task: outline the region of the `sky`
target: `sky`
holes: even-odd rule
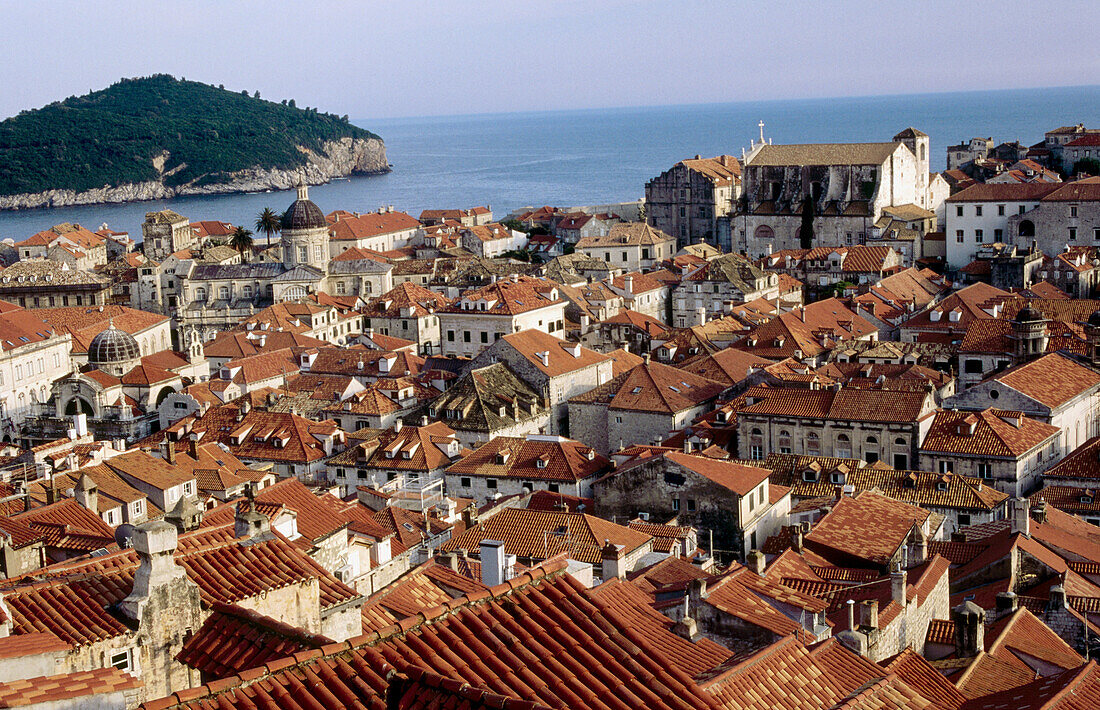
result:
[[[120,78],[164,73],[284,100],[357,119],[892,94],[1093,84],[1100,75],[1100,47],[1093,34],[1100,17],[1100,1],[1064,0],[1055,13],[1041,1],[891,0],[658,0],[398,0],[394,1],[276,0],[109,0],[0,0],[0,118],[111,84]]]

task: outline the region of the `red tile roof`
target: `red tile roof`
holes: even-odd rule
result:
[[[575,441],[558,437],[540,436],[525,437],[496,437],[449,467],[446,472],[451,475],[465,475],[509,479],[575,482],[598,476],[610,468],[610,461],[586,445]]]
[[[1100,373],[1075,361],[1068,357],[1059,353],[1052,353],[996,375],[991,378],[1051,408],[1057,407],[1100,385]]]
[[[402,231],[419,229],[421,225],[419,220],[406,213],[398,211],[379,213],[369,213],[357,216],[344,217],[330,225],[331,238],[336,241],[359,240]]]
[[[927,511],[871,491],[865,491],[854,497],[842,497],[832,511],[821,519],[805,538],[807,545],[827,556],[838,554],[845,557],[869,561],[877,565],[886,564],[900,547],[905,544],[912,529],[923,525],[931,513]]]
[[[920,448],[922,452],[958,454],[1012,458],[1019,457],[1057,437],[1061,430],[1057,427],[1030,418],[1020,413],[993,409],[988,409],[981,412],[973,412],[938,410]]]
[[[740,496],[745,496],[770,476],[770,470],[738,463],[713,459],[709,457],[677,452],[668,452],[663,455],[667,460],[694,472],[726,488]]]
[[[238,605],[213,602],[211,615],[185,644],[175,659],[201,672],[204,679],[214,680],[230,676],[275,660],[285,658],[304,650],[320,648],[334,642],[325,636],[314,634]]]
[[[713,401],[725,388],[722,384],[670,366],[654,362],[644,362],[610,381],[570,400],[579,403],[606,403],[610,409],[672,414]]]
[[[142,682],[137,677],[113,667],[16,680],[0,683],[0,707],[11,708],[33,705],[37,707],[76,707],[74,703],[95,702],[90,700],[76,701],[94,696],[135,690],[142,687]]]

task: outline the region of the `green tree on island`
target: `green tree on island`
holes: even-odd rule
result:
[[[272,236],[280,232],[282,227],[281,220],[281,216],[270,208],[266,207],[258,216],[255,222],[254,227],[257,233],[263,233],[266,237],[265,247],[270,247]]]
[[[236,250],[242,255],[242,261],[246,251],[251,251],[253,244],[252,236],[253,232],[242,227],[237,227],[230,239],[229,245]]]
[[[815,205],[812,196],[807,196],[803,203],[801,214],[801,225],[799,231],[800,248],[805,249],[811,249],[814,235],[813,222],[815,215]]]

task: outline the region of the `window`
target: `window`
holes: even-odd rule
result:
[[[480,333],[480,337],[481,343],[485,344],[488,343],[488,332],[483,331]]]
[[[224,301],[229,299],[229,290],[228,286],[219,286],[218,296],[219,300],[223,300]]]
[[[938,462],[938,469],[939,473],[944,474],[951,473],[952,467],[951,462],[946,460],[942,460]]]
[[[486,482],[487,488],[491,490],[496,490],[498,485],[497,479],[489,478]]]
[[[242,297],[246,299],[251,299],[253,295],[253,290],[251,285],[243,285],[242,288]],[[342,286],[342,283],[338,285]]]
[[[1078,210],[1077,206],[1071,206],[1070,209],[1070,217],[1075,219],[1078,215]]]
[[[463,488],[470,488],[472,483],[471,478],[469,477],[462,477],[460,480],[460,486]]]
[[[998,214],[998,216],[1004,216],[1005,214],[1005,205],[1002,204],[997,206]]]
[[[984,240],[983,229],[975,229],[975,241],[978,243],[982,243]]]
[[[1075,241],[1077,238],[1077,228],[1068,228],[1068,237],[1070,241]]]
[[[908,456],[903,453],[895,453],[893,457],[893,465],[896,470],[908,470]]]
[[[778,440],[779,449],[780,453],[788,454],[792,453],[791,446],[791,436],[789,431],[785,430],[781,430],[779,433]]]
[[[956,239],[957,243],[963,243],[964,241],[964,230],[957,230],[956,233]]]
[[[968,374],[981,374],[983,371],[983,362],[979,359],[968,359],[964,361],[964,372]]]
[[[622,251],[624,252],[621,252],[621,259],[624,263],[628,261],[628,254],[626,251]]]
[[[981,205],[977,205],[976,207],[975,205],[975,216],[982,216],[983,212],[983,208]]]
[[[125,672],[132,672],[131,653],[129,649],[120,652],[114,653],[110,656],[110,665]]]
[[[750,445],[750,458],[754,460],[761,460],[764,458],[763,453],[763,447],[760,445]]]
[[[979,463],[977,466],[978,477],[982,479],[989,480],[993,478],[992,465],[988,463]]]
[[[187,409],[188,405],[186,402],[182,402],[176,401],[173,405],[175,409]]]
[[[193,495],[194,491],[192,482],[186,482],[183,487],[184,495],[188,496]]]
[[[643,248],[642,251],[642,259],[648,259],[650,258],[649,253],[649,249],[647,248]]]
[[[846,434],[837,435],[835,451],[836,450],[835,456],[839,458],[851,458],[852,451],[850,439]]]
[[[672,510],[675,511],[679,511],[680,509],[680,500],[677,498],[673,498],[672,501]]]
[[[690,497],[687,501],[687,511],[692,512],[696,510],[696,503],[695,499],[690,499]]]
[[[299,263],[304,263],[308,261],[308,251],[307,247],[302,246],[298,248],[298,259]]]
[[[463,332],[463,340],[466,344],[471,342],[471,334],[469,330]]]
[[[615,423],[620,424],[622,423],[622,416],[618,415],[616,415],[615,419]]]
[[[967,527],[971,525],[971,516],[968,514],[958,514],[958,527]]]
[[[448,330],[447,333],[447,338],[448,342],[454,342],[455,340],[455,332],[452,330]]]
[[[964,207],[960,205],[956,207],[956,216],[960,217],[964,216]]]
[[[558,493],[560,489],[559,484],[555,483],[549,483],[548,488],[549,492],[554,493]]]
[[[818,434],[814,432],[810,432],[807,436],[806,441],[807,455],[819,455],[821,450],[820,445],[820,438]]]
[[[994,229],[994,241],[999,242],[1003,240],[1003,229]]]

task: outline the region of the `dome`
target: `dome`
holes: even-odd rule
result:
[[[1045,320],[1043,315],[1029,306],[1026,306],[1018,312],[1013,321],[1020,323],[1027,322],[1041,321]]]
[[[298,198],[286,211],[282,217],[282,228],[287,229],[292,229],[296,230],[322,228],[327,229],[328,225],[324,215],[320,208],[308,198],[308,188],[301,184],[298,188]]]
[[[123,363],[140,358],[140,348],[138,343],[132,335],[115,327],[112,322],[107,329],[97,334],[92,340],[88,349],[88,361],[92,364],[110,364]]]
[[[1100,310],[1096,310],[1098,311],[1093,312],[1088,319],[1087,323],[1089,326],[1100,327]]]

